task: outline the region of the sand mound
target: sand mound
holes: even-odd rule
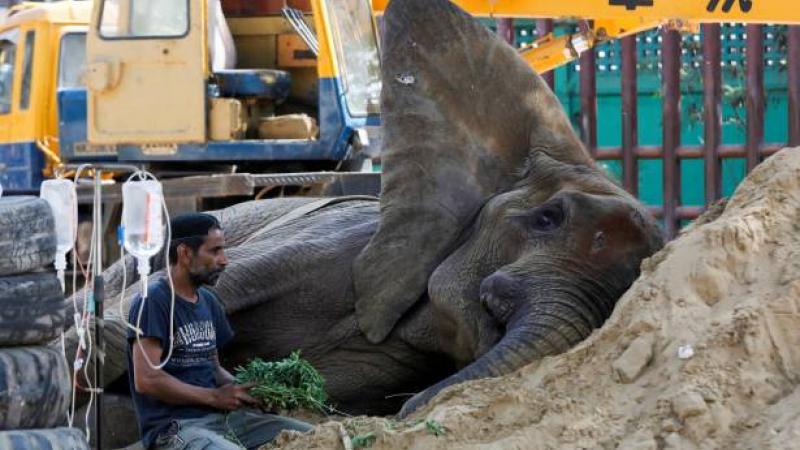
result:
[[[430,405],[404,424],[376,418],[360,418],[323,424],[310,436],[282,436],[280,444],[289,449],[344,448],[341,431],[357,437],[356,443],[371,435],[375,449],[537,449],[560,448],[680,449],[714,449],[727,448],[784,449],[800,447],[800,285],[800,149],[787,149],[767,160],[744,181],[718,217],[706,217],[644,263],[642,276],[619,302],[611,318],[585,342],[565,354],[529,366],[510,376],[468,383],[447,389]]]

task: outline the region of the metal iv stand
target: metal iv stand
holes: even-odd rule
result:
[[[104,389],[103,384],[103,370],[105,355],[104,328],[104,280],[101,274],[102,262],[102,238],[103,234],[102,225],[102,171],[114,172],[133,173],[140,171],[140,168],[132,165],[116,164],[69,164],[61,166],[61,170],[94,170],[93,185],[94,189],[93,206],[93,223],[98,224],[93,230],[96,246],[93,265],[95,272],[92,289],[92,302],[88,306],[94,310],[94,333],[95,351],[93,356],[94,360],[94,369],[96,392],[96,399],[94,408],[95,424],[95,448],[102,450],[102,410]]]

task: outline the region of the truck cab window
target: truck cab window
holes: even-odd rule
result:
[[[353,116],[365,116],[369,113],[378,113],[381,87],[379,53],[369,1],[361,0],[339,0],[327,2],[331,18],[337,57],[342,69],[343,81],[348,109]]]
[[[16,51],[17,32],[15,31],[4,33],[0,36],[0,114],[7,114],[11,111],[14,74],[14,70]]]
[[[86,64],[86,33],[68,33],[63,36],[61,40],[59,63],[59,71],[58,88],[75,88],[84,86],[83,76]]]
[[[103,0],[100,24],[100,35],[104,38],[152,38],[181,37],[188,33],[189,21],[189,0]]]
[[[35,43],[35,31],[31,30],[26,33],[24,52],[22,67],[22,81],[20,101],[20,110],[26,110],[30,107],[30,102],[32,86],[33,67]]]

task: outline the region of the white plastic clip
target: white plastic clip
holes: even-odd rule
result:
[[[86,329],[81,326],[77,326],[77,332],[79,339],[79,345],[82,350],[85,350],[87,347],[85,337],[85,333]]]

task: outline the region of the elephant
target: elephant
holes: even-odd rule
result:
[[[591,334],[611,314],[615,303],[639,275],[641,262],[664,246],[661,230],[646,208],[599,169],[575,133],[555,95],[514,49],[448,0],[392,0],[385,13],[382,58],[383,175],[380,198],[290,198],[252,201],[213,212],[220,220],[227,239],[229,264],[214,289],[224,306],[237,337],[222,353],[223,364],[233,368],[256,356],[273,360],[297,350],[322,373],[331,399],[342,412],[364,414],[410,414],[446,387],[468,380],[505,375],[546,356],[564,352]],[[105,379],[119,377],[124,368],[122,329],[107,322],[106,334],[112,345],[105,362],[118,371]],[[110,267],[105,274],[108,296],[116,298],[135,280],[132,257],[127,259],[128,282],[121,284],[122,263]]]

